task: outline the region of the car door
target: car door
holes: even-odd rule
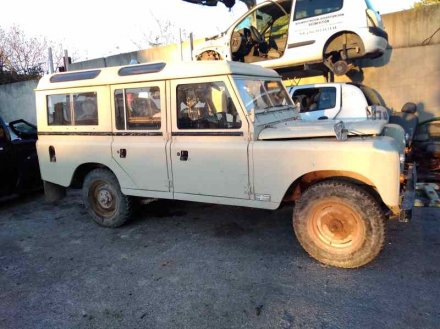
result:
[[[195,200],[202,196],[220,197],[242,199],[249,199],[248,132],[248,124],[240,109],[238,100],[232,90],[230,80],[226,77],[195,78],[194,79],[176,80],[171,82],[171,117],[172,141],[170,151],[170,156],[172,168],[174,196],[179,199],[179,195],[193,195]]]
[[[12,192],[15,186],[17,177],[12,144],[11,145],[9,132],[6,129],[2,122],[0,122],[0,195],[4,195]]]
[[[165,82],[150,82],[119,85],[112,86],[113,103],[114,114],[112,152],[113,159],[131,178],[136,185],[122,187],[143,190],[165,192],[169,192],[169,182],[166,153],[165,149],[167,141],[166,130],[166,119]]]
[[[341,30],[344,22],[344,15],[343,10],[344,0],[295,0],[293,13],[292,24],[290,25],[288,47],[288,56],[296,63],[304,63],[317,61],[322,59],[323,52],[325,44],[330,36]]]

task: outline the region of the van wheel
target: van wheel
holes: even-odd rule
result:
[[[113,173],[105,169],[95,169],[88,174],[85,179],[82,190],[83,201],[88,212],[96,223],[102,226],[114,228],[123,225],[129,218],[132,212],[132,199],[122,193],[117,179]]]
[[[342,181],[328,180],[314,185],[305,191],[295,206],[293,217],[293,227],[298,240],[309,255],[321,262],[328,265],[344,268],[354,268],[362,266],[373,260],[379,253],[383,246],[385,233],[384,222],[384,214],[378,202],[362,187]]]

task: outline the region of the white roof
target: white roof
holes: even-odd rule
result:
[[[241,75],[279,78],[279,75],[273,70],[254,65],[237,62],[223,61],[195,61],[193,62],[152,63],[103,68],[92,69],[77,71],[72,71],[61,73],[57,73],[43,76],[40,80],[36,90],[44,90],[92,86],[125,83],[178,79],[197,77],[204,77],[222,75]],[[122,76],[118,74],[120,70],[126,68],[131,68],[135,69],[145,67],[149,65],[162,68],[159,72],[145,73],[128,75]],[[74,79],[77,72],[79,74],[94,71],[100,71],[96,77],[85,79]],[[70,74],[73,80],[65,82],[51,82],[51,79],[61,79],[65,78]]]

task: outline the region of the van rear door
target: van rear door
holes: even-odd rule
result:
[[[165,82],[149,82],[147,83],[137,83],[112,86],[112,102],[114,111],[112,153],[113,159],[131,178],[136,185],[135,189],[162,192],[169,192],[170,187],[166,154],[166,113]]]

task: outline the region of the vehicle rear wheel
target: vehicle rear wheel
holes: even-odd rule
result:
[[[86,209],[96,223],[105,227],[118,227],[124,224],[131,216],[133,206],[132,199],[122,193],[117,179],[113,173],[105,169],[95,169],[88,174],[85,179],[82,190],[83,199]]]
[[[377,200],[369,193],[360,186],[342,181],[328,180],[314,185],[305,191],[295,206],[293,217],[293,227],[299,242],[309,255],[321,262],[328,265],[344,268],[354,268],[362,266],[373,260],[379,253],[383,246],[385,234],[384,221],[384,214]]]

